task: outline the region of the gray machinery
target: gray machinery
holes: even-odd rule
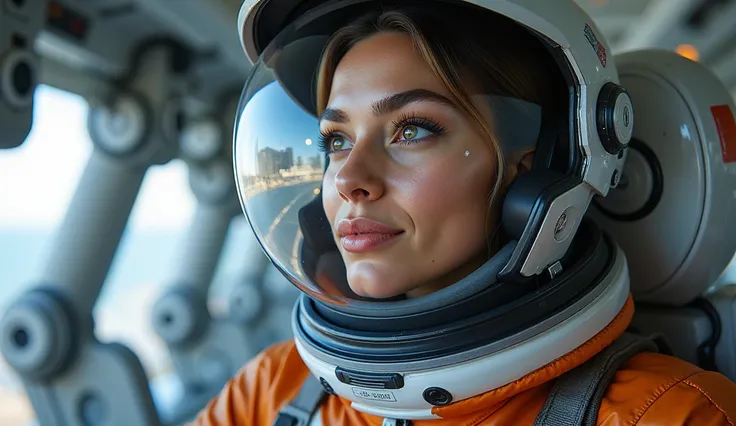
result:
[[[633,327],[643,333],[662,333],[670,342],[674,355],[707,369],[718,371],[736,381],[736,284],[724,281],[721,276],[734,257],[736,246],[734,215],[736,202],[736,164],[729,146],[734,135],[729,129],[736,129],[734,102],[723,83],[705,66],[664,50],[642,50],[618,55],[616,59],[621,81],[632,97],[635,113],[647,118],[637,121],[623,174],[622,184],[605,199],[595,201],[596,208],[591,213],[604,228],[613,235],[626,253],[631,273],[632,292],[637,303]]]
[[[0,130],[0,149],[17,147],[23,143],[32,128],[34,95],[39,73],[39,59],[33,48],[35,41],[45,22],[46,0],[1,0],[0,5]]]
[[[256,352],[251,344],[252,336],[241,322],[228,317],[214,319],[207,308],[208,293],[231,222],[241,213],[233,176],[231,147],[232,127],[235,111],[231,101],[226,110],[188,120],[180,139],[180,152],[189,167],[189,183],[197,202],[196,211],[183,247],[172,284],[154,305],[151,319],[154,329],[166,343],[178,376],[184,386],[184,396],[166,416],[170,423],[177,424],[194,416]],[[243,303],[234,309],[242,314]],[[249,297],[258,297],[258,292],[252,292]],[[244,282],[242,287],[255,284]],[[238,297],[229,300],[243,300]]]
[[[264,253],[248,225],[248,237],[245,257],[247,261],[242,263],[236,276],[231,280],[234,284],[229,291],[228,303],[229,307],[229,317],[248,329],[253,335],[251,345],[256,353],[262,351],[275,342],[286,340],[293,336],[291,326],[291,315],[293,306],[299,294],[297,289],[284,278],[282,274],[272,267],[272,263]]]
[[[92,310],[109,270],[137,195],[149,167],[170,161],[177,154],[179,111],[181,104],[177,82],[186,65],[182,50],[169,42],[144,44],[135,54],[131,74],[116,83],[116,90],[99,103],[91,105],[88,123],[90,135],[95,146],[60,229],[41,282],[15,300],[0,321],[0,352],[21,378],[39,421],[42,426],[67,425],[160,425],[143,366],[132,351],[120,344],[101,343],[95,338]]]

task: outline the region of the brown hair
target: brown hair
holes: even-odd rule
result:
[[[504,187],[505,164],[499,140],[494,133],[492,124],[471,101],[471,94],[492,94],[520,99],[540,105],[544,108],[554,106],[552,98],[559,95],[561,75],[545,45],[526,29],[504,17],[481,9],[455,5],[448,7],[439,2],[430,6],[411,6],[376,12],[364,16],[335,32],[324,50],[317,76],[317,113],[321,114],[327,106],[335,70],[343,57],[355,44],[377,33],[390,31],[404,33],[411,37],[414,47],[451,94],[454,102],[480,126],[497,155],[497,178],[489,197],[489,207],[494,206]]]

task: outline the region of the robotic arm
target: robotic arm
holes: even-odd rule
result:
[[[8,363],[20,376],[42,426],[88,424],[156,426],[160,424],[143,367],[132,351],[122,345],[103,343],[95,338],[92,310],[106,278],[138,192],[148,167],[169,161],[176,153],[174,138],[178,131],[171,118],[176,115],[178,100],[172,47],[158,44],[142,49],[139,63],[129,78],[117,85],[104,101],[91,106],[88,125],[95,147],[58,234],[41,283],[15,300],[0,321],[0,350]]]
[[[196,212],[181,250],[180,257],[172,282],[154,305],[151,317],[153,328],[166,344],[178,376],[184,388],[184,394],[174,407],[165,414],[170,423],[177,424],[194,416],[255,353],[248,327],[232,318],[215,318],[210,314],[207,304],[209,291],[228,231],[234,218],[241,214],[232,170],[231,151],[227,142],[232,138],[232,132],[226,123],[233,121],[234,109],[220,114],[222,121],[212,116],[200,116],[190,121],[184,129],[180,138],[180,151],[189,167],[189,184],[197,202]],[[256,285],[250,282],[243,285]]]

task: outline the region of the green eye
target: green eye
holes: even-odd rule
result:
[[[332,151],[338,151],[343,149],[345,145],[345,139],[342,137],[337,137],[333,139],[332,144]]]
[[[419,129],[415,126],[411,125],[405,127],[402,132],[402,135],[405,140],[410,140],[415,138],[419,132]]]
[[[427,138],[432,137],[435,133],[421,126],[415,125],[407,125],[402,128],[398,142],[409,143],[417,143]]]

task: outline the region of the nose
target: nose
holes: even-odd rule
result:
[[[351,150],[348,156],[335,175],[335,183],[337,191],[342,199],[349,203],[355,203],[379,200],[385,191],[383,176],[380,172],[380,154],[372,151],[365,144],[361,147],[359,143]]]

